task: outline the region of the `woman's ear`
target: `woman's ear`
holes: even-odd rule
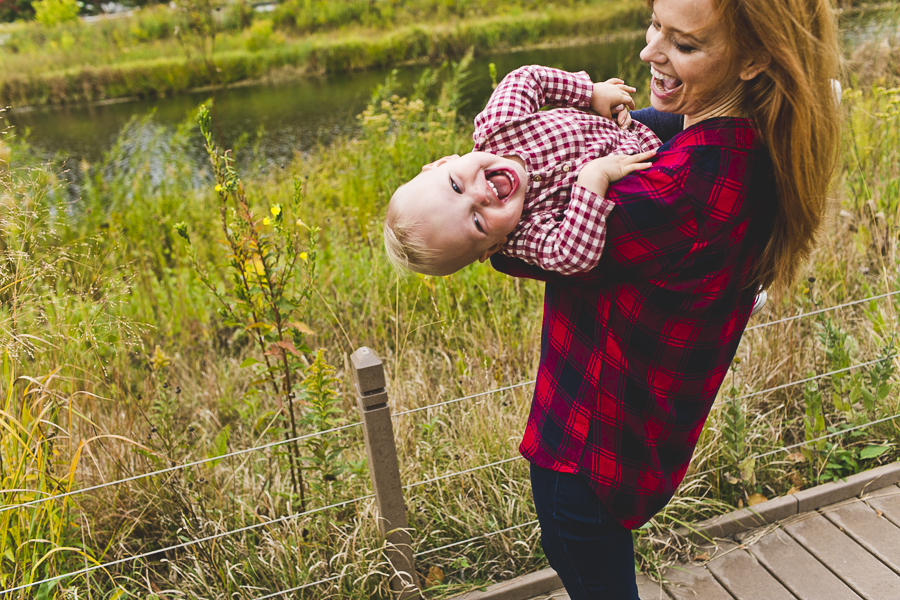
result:
[[[454,155],[446,156],[439,159],[431,163],[426,164],[422,167],[422,171],[426,171],[431,170],[440,166],[452,160],[459,158],[459,155],[455,154]]]
[[[507,242],[507,238],[504,237],[502,240],[496,243],[482,253],[478,260],[482,263],[489,259],[491,255],[499,251]]]
[[[740,79],[747,81],[751,80],[764,71],[769,68],[772,61],[771,55],[766,52],[762,52],[757,55],[749,58],[744,61],[742,69],[739,75]]]

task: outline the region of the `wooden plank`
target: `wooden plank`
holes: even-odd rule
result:
[[[664,586],[660,583],[652,581],[650,578],[643,574],[637,574],[636,579],[640,600],[671,600],[665,591]]]
[[[840,530],[819,513],[785,525],[785,531],[841,579],[859,595],[867,600],[882,600],[900,598],[900,577]]]
[[[747,548],[766,569],[798,598],[805,600],[859,600],[860,596],[845,584],[792,538],[780,529],[776,529]]]
[[[795,596],[791,593],[762,566],[746,549],[727,543],[719,542],[720,554],[707,563],[707,567],[711,573],[736,600],[758,600],[762,598],[769,600],[795,600]]]
[[[570,600],[570,598],[563,587],[559,589],[540,595],[530,600]]]
[[[712,576],[705,567],[685,565],[679,565],[668,568],[664,575],[667,581],[666,589],[675,600],[734,600],[733,596],[726,591]]]
[[[874,555],[896,573],[900,574],[900,528],[883,516],[879,516],[876,510],[860,501],[821,511],[826,518]]]
[[[893,486],[876,492],[867,497],[866,502],[874,509],[881,512],[883,516],[898,526],[900,526],[900,487]]]

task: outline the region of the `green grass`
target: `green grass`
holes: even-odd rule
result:
[[[196,276],[175,225],[184,222],[199,260],[226,296],[231,292],[215,182],[201,160],[202,141],[192,120],[173,132],[146,118],[132,122],[103,162],[87,166],[75,194],[55,165],[40,164],[26,145],[9,138],[0,146],[3,213],[0,276],[2,342],[17,380],[3,379],[0,450],[5,505],[22,502],[46,490],[84,487],[282,439],[287,428],[279,397],[254,384],[254,367],[240,367],[247,358],[263,358],[247,330],[227,323]],[[415,408],[532,379],[538,354],[543,289],[534,282],[509,279],[479,264],[447,278],[397,277],[381,250],[380,221],[391,191],[436,157],[470,149],[470,127],[456,120],[453,69],[435,76],[447,86],[420,86],[421,97],[407,100],[394,96],[389,82],[377,92],[357,137],[338,140],[273,173],[254,166],[253,155],[237,154],[248,198],[260,220],[277,204],[291,208],[297,184],[303,200],[286,215],[322,229],[315,258],[320,272],[313,301],[300,317],[316,334],[307,343],[336,368],[334,423],[356,422],[347,356],[361,345],[372,347],[385,361],[393,411]],[[39,573],[12,569],[20,560],[0,557],[8,586],[189,541],[250,525],[255,529],[167,554],[64,581],[52,592],[59,597],[114,597],[120,587],[135,597],[251,598],[343,573],[341,582],[303,590],[295,598],[387,598],[384,555],[376,534],[372,500],[270,526],[264,522],[298,511],[284,445],[84,494],[53,510],[17,509],[0,521],[3,547],[21,546],[22,539],[47,539],[29,564],[54,556]],[[691,472],[677,497],[638,537],[641,567],[651,571],[672,558],[655,553],[649,541],[676,526],[725,511],[757,494],[771,497],[898,458],[900,423],[890,422],[838,437],[817,452],[777,454],[758,461],[743,478],[731,452],[739,438],[746,456],[806,440],[812,394],[799,385],[745,399],[737,420],[727,401],[730,387],[742,395],[828,372],[840,358],[818,338],[826,325],[854,338],[843,346],[852,365],[879,357],[897,333],[900,302],[894,297],[746,333],[736,364],[701,438]],[[900,130],[895,74],[861,62],[846,96],[843,166],[834,187],[834,209],[802,278],[790,291],[772,299],[755,324],[898,288],[898,177]],[[401,417],[394,422],[403,482],[412,483],[515,456],[531,397],[527,386]],[[534,520],[524,463],[518,461],[409,490],[407,501],[416,552]],[[440,567],[445,579],[428,594],[435,599],[544,566],[534,526],[422,557],[420,573]],[[333,459],[340,475],[328,481],[312,459],[306,459],[310,508],[370,494],[360,430],[350,429],[347,450]],[[885,396],[872,405],[842,402],[868,380],[820,379],[821,415],[826,426],[852,425],[900,412],[896,373]],[[36,430],[33,405],[47,396],[54,404]],[[301,405],[302,422],[316,423],[312,405]],[[19,443],[9,431],[32,431]]]

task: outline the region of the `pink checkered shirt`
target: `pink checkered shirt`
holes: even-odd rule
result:
[[[528,186],[522,216],[501,252],[548,271],[568,274],[589,271],[599,263],[606,237],[606,220],[614,204],[575,183],[579,172],[591,160],[611,154],[635,154],[660,147],[660,140],[643,124],[634,121],[628,130],[622,130],[614,121],[578,110],[589,108],[593,85],[586,72],[572,73],[540,66],[528,66],[517,69],[506,76],[493,93],[486,107],[475,119],[474,150],[505,156],[514,155],[522,159],[526,166]],[[562,108],[546,111],[540,110],[547,105]]]

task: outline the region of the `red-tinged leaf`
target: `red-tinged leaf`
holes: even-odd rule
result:
[[[264,355],[273,356],[280,358],[284,355],[284,351],[282,348],[274,347],[273,348],[274,344],[268,348],[264,353]]]
[[[301,355],[292,342],[286,340],[284,341],[273,342],[270,347],[275,346],[282,348],[287,351],[296,356],[300,357]]]
[[[291,322],[287,324],[287,327],[293,328],[305,334],[310,335],[316,335],[314,331],[310,327],[304,323],[300,322]]]

